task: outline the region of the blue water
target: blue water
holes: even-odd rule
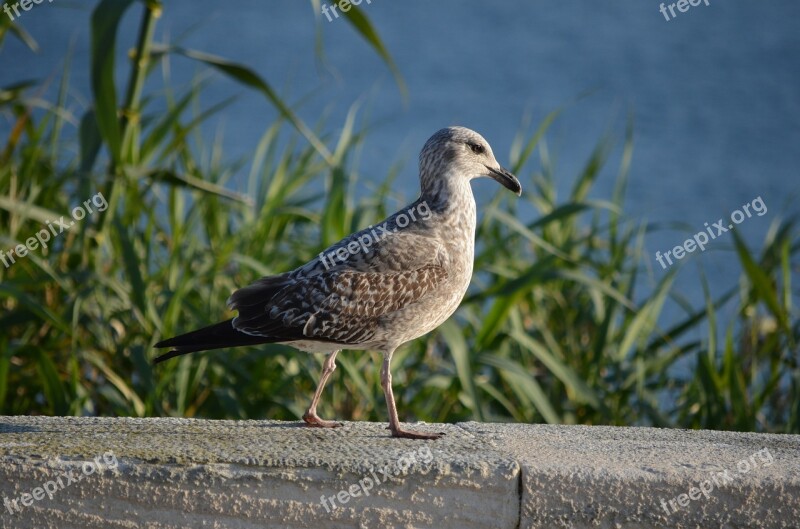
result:
[[[168,1],[156,36],[248,64],[295,103],[308,95],[298,113],[310,124],[325,116],[326,130],[337,133],[350,106],[359,101],[363,120],[372,125],[358,165],[362,181],[380,181],[394,162],[406,161],[394,189],[408,200],[416,195],[416,156],[425,139],[442,126],[458,123],[478,130],[490,141],[499,160],[507,165],[510,145],[528,115],[535,124],[554,108],[566,107],[547,138],[563,198],[599,138],[609,130],[621,138],[627,114],[634,117],[635,147],[625,213],[635,219],[659,223],[681,221],[691,234],[760,196],[769,211],[746,220],[737,228],[753,246],[759,246],[772,222],[797,208],[800,154],[800,3],[790,0],[759,3],[741,0],[712,0],[666,21],[653,0],[598,0],[578,2],[511,1],[491,3],[468,0],[438,2],[373,0],[360,6],[375,25],[408,85],[409,99],[404,103],[388,69],[343,19],[316,22],[310,1]],[[60,74],[66,50],[73,48],[71,109],[80,117],[88,96],[89,12],[94,3],[54,0],[23,14],[20,21],[42,47],[37,55],[8,38],[0,56],[0,85],[28,78],[43,79]],[[234,93],[241,97],[206,129],[208,139],[223,130],[226,156],[231,160],[248,157],[275,114],[262,97],[216,74],[201,100],[206,107]],[[694,253],[680,275],[679,287],[691,299],[700,299],[697,265],[702,265],[716,294],[735,284],[738,271],[729,236],[712,242],[705,253]],[[169,69],[173,85],[188,87],[203,68],[186,59],[174,58]],[[685,232],[661,231],[647,235],[647,253],[664,252],[688,238]],[[610,198],[620,152],[618,147],[593,193],[594,198]],[[132,46],[139,18],[138,6],[124,18],[121,51]],[[320,61],[314,54],[315,23],[322,25],[326,60]],[[496,184],[490,181],[474,183],[479,199],[495,192]],[[519,175],[527,188],[538,159]],[[0,139],[7,137],[10,119],[1,116]],[[162,94],[159,79],[146,87],[151,93]],[[120,82],[127,74],[127,65],[119,64]],[[664,273],[653,260],[655,279]],[[241,176],[230,184],[244,190]]]

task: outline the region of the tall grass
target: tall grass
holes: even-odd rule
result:
[[[285,271],[305,262],[337,238],[383,218],[395,204],[390,199],[390,174],[373,197],[357,199],[352,187],[359,173],[349,162],[365,137],[353,111],[335,134],[305,124],[266,81],[248,68],[208,54],[154,42],[154,30],[162,8],[159,2],[99,1],[92,18],[92,107],[79,119],[77,148],[64,138],[71,110],[67,63],[57,97],[46,111],[34,111],[33,95],[39,86],[26,83],[0,88],[0,110],[10,129],[0,154],[0,250],[12,248],[98,191],[108,198],[109,208],[76,224],[45,251],[34,252],[0,273],[0,412],[8,414],[111,415],[297,419],[305,408],[319,373],[320,359],[277,345],[192,355],[152,368],[153,344],[161,338],[223,318],[222,307],[231,291],[263,275]],[[521,133],[512,151],[512,168],[532,189],[518,202],[499,194],[482,213],[474,285],[456,316],[438,330],[402,348],[395,356],[397,396],[405,417],[437,421],[468,420],[670,426],[798,433],[800,415],[796,286],[791,284],[800,248],[796,218],[773,224],[759,251],[735,238],[742,280],[717,300],[707,292],[703,306],[687,307],[684,319],[665,329],[659,325],[664,304],[679,297],[673,286],[675,271],[653,278],[643,249],[648,227],[622,213],[632,147],[632,124],[623,138],[603,137],[564,199],[560,200],[544,139],[558,112],[545,117],[536,130]],[[202,109],[198,100],[204,83],[177,95],[165,85],[167,112],[156,111],[155,96],[143,93],[144,80],[174,53],[193,58],[263,94],[281,116],[266,128],[246,165],[228,162],[218,142],[208,143],[200,132],[203,122],[226,108],[227,100]],[[386,420],[374,355],[345,351],[321,406],[320,414],[355,420]],[[114,86],[118,21],[133,6],[141,13],[127,85]],[[616,190],[607,200],[590,198],[598,173],[611,162],[619,165]],[[358,11],[352,26],[395,68],[368,19]],[[233,190],[227,181],[238,169],[248,173],[246,188]],[[0,34],[30,39],[22,28],[4,22]],[[520,221],[522,209],[539,213],[533,221]],[[621,160],[611,161],[616,141],[622,144]]]

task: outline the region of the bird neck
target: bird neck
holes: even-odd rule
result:
[[[418,200],[427,204],[434,216],[435,224],[441,229],[446,231],[451,230],[466,231],[468,240],[474,241],[474,233],[476,225],[476,206],[469,180],[462,176],[450,178],[446,175],[438,178],[428,180],[422,179],[422,192]]]
[[[438,214],[457,211],[463,211],[464,207],[474,203],[474,197],[468,180],[462,176],[445,174],[434,177],[428,177],[428,175],[421,175],[421,191],[420,200],[426,202],[433,212]]]

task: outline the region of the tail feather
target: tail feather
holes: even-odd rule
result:
[[[154,359],[152,364],[157,364],[174,357],[194,352],[247,345],[253,345],[276,342],[274,338],[249,335],[234,328],[230,319],[188,333],[164,340],[154,345],[158,348],[171,348],[172,350]]]

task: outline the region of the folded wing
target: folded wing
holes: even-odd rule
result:
[[[447,278],[445,255],[439,243],[428,237],[406,232],[390,235],[373,246],[367,254],[353,254],[346,260],[327,270],[317,260],[294,272],[263,278],[251,285],[235,292],[229,300],[229,307],[240,312],[233,322],[233,328],[249,335],[289,340],[317,340],[345,345],[355,345],[368,342],[373,338],[382,318],[417,302],[439,287]]]

